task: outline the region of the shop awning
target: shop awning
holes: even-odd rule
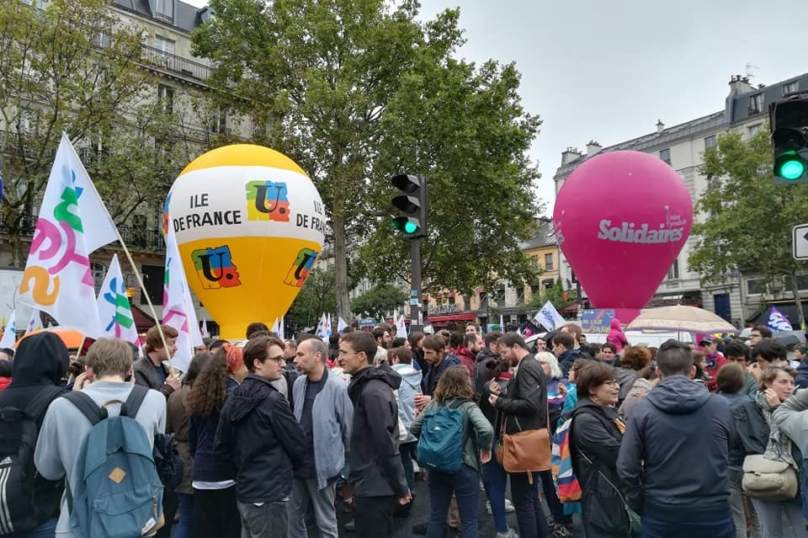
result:
[[[428,323],[435,327],[444,327],[455,322],[472,322],[476,321],[476,315],[472,313],[465,314],[439,315],[432,315],[428,317]]]

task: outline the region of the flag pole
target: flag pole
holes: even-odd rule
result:
[[[158,319],[157,315],[141,276],[137,268],[129,250],[123,240],[119,231],[118,233],[118,239],[140,287],[143,295],[146,299],[149,310],[156,323],[162,344],[167,353],[167,360],[169,367],[173,369],[171,358],[168,354],[169,348],[162,327],[161,320]]]

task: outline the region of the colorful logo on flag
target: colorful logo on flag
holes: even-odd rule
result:
[[[169,210],[169,206],[171,199],[171,193],[169,193],[166,199],[163,210],[162,221],[162,229],[164,238],[168,234],[168,230],[170,225]]]
[[[131,316],[132,313],[130,307],[129,300],[125,293],[126,289],[125,283],[119,282],[117,278],[111,278],[108,289],[104,290],[103,299],[115,308],[114,313],[109,320],[102,320],[102,322],[107,321],[104,331],[111,333],[114,327],[114,333],[116,338],[121,338],[122,334],[122,328],[129,329],[134,326],[134,321]]]
[[[299,253],[291,267],[284,282],[288,285],[298,287],[302,287],[310,274],[317,257],[317,253],[310,249],[304,248]]]
[[[196,250],[192,252],[192,258],[194,267],[202,285],[206,289],[232,288],[241,285],[237,268],[232,259],[230,248],[226,245],[218,247]]]
[[[247,202],[247,219],[254,221],[267,221],[290,222],[290,212],[287,186],[285,182],[259,181],[252,181],[246,184]]]

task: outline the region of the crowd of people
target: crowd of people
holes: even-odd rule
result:
[[[704,336],[695,345],[669,340],[658,349],[627,342],[617,323],[605,345],[588,345],[579,325],[569,324],[530,345],[516,332],[482,334],[475,324],[461,332],[412,333],[406,338],[392,338],[395,328],[380,324],[370,332],[348,330],[326,342],[308,333],[283,341],[259,322],[248,326],[244,342],[208,341],[198,350],[186,373],[173,371],[169,361],[176,349],[177,332],[167,326],[151,328],[142,351],[114,338],[94,341],[85,355],[74,359],[58,336],[46,331],[23,338],[13,356],[0,361],[11,374],[0,393],[0,535],[35,538],[124,536],[134,524],[134,536],[304,538],[314,529],[321,537],[339,537],[338,508],[353,516],[342,531],[366,538],[392,536],[397,525],[412,525],[415,534],[477,538],[480,518],[491,517],[497,538],[572,537],[574,516],[581,519],[587,538],[649,537],[780,538],[788,531],[808,538],[803,498],[807,492],[802,454],[808,450],[808,390],[808,364],[800,347],[788,349],[764,327],[754,328],[750,342]],[[572,472],[562,480],[580,485],[578,496],[561,490],[558,469],[549,464],[552,443],[556,453],[569,455]],[[412,512],[416,479],[428,480],[429,516]],[[509,528],[506,513],[515,511],[516,529]],[[478,511],[482,494],[488,510]]]

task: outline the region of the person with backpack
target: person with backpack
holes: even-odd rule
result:
[[[461,525],[461,538],[476,538],[478,534],[478,507],[480,472],[481,466],[491,460],[493,436],[493,428],[473,400],[473,390],[468,370],[462,365],[448,368],[441,377],[432,400],[412,424],[411,433],[419,438],[418,449],[418,460],[420,465],[430,470],[429,483],[431,513],[426,536],[430,538],[442,538],[446,529],[446,519],[453,493],[457,499]]]
[[[0,394],[0,476],[6,477],[3,489],[5,497],[4,510],[0,510],[0,535],[10,535],[19,538],[53,537],[59,512],[59,506],[64,486],[63,480],[50,482],[37,475],[34,463],[34,455],[37,439],[47,410],[52,401],[65,392],[60,383],[67,370],[69,362],[68,350],[62,340],[55,334],[43,332],[25,338],[20,342],[13,366],[12,381]]]
[[[162,486],[152,454],[155,436],[164,432],[166,420],[166,400],[162,394],[124,381],[132,375],[132,352],[129,344],[117,339],[103,338],[94,342],[86,355],[87,381],[80,392],[73,392],[52,402],[45,416],[35,451],[36,470],[47,480],[67,479],[55,536],[61,538],[105,538],[109,536],[134,537],[153,533],[165,523],[162,519]]]

